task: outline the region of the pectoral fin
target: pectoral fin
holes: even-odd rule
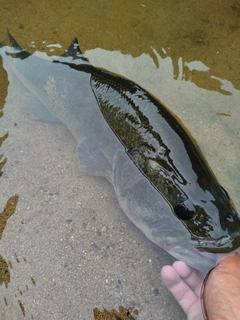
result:
[[[77,146],[77,156],[79,163],[79,170],[90,175],[97,176],[102,176],[109,180],[111,183],[111,166],[108,161],[103,154],[89,139],[85,138],[83,138],[79,143]]]

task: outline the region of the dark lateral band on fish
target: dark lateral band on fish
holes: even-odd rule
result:
[[[69,64],[70,68],[92,73],[91,82],[92,88],[104,117],[123,145],[127,153],[145,176],[150,180],[152,184],[165,198],[173,207],[173,211],[184,220],[192,219],[194,214],[197,209],[190,208],[185,205],[185,199],[189,198],[181,186],[189,184],[184,177],[178,170],[174,164],[170,156],[170,149],[163,142],[160,135],[151,125],[148,118],[144,113],[147,109],[141,108],[141,103],[135,104],[134,97],[147,102],[149,107],[155,107],[158,114],[167,121],[173,131],[175,131],[184,143],[185,148],[188,154],[191,154],[193,168],[196,163],[194,170],[199,177],[202,174],[209,176],[207,181],[217,185],[218,183],[200,150],[179,119],[176,118],[164,105],[154,98],[147,92],[133,82],[110,73],[107,71],[95,68],[90,65],[83,65]],[[226,252],[234,245],[232,240],[227,235],[222,237],[210,240],[205,245],[204,240],[200,240],[196,247],[200,250],[212,252]],[[119,85],[124,93],[127,104],[118,108],[113,105],[109,106],[109,102],[114,100],[108,99],[108,101],[103,100],[110,88],[115,90],[119,90]],[[168,193],[162,192],[163,188],[161,179],[155,178],[160,170],[167,171],[168,177]],[[75,38],[71,46],[79,49],[79,54],[82,55],[77,39]],[[120,131],[121,125],[117,126],[116,120],[122,119],[121,123],[125,122],[125,126],[124,130]],[[148,162],[153,161],[158,166],[156,171]],[[180,199],[179,203],[174,205],[173,197]],[[207,225],[208,220],[206,215],[201,224],[205,223]],[[173,184],[178,191],[174,193],[171,187]],[[200,239],[192,232],[192,239]],[[157,145],[156,149],[152,144],[154,139]],[[236,246],[240,244],[238,239]],[[119,117],[115,116],[118,111]],[[228,196],[224,189],[221,198],[224,192]],[[134,136],[134,141],[130,140]],[[211,228],[210,222],[208,227]],[[201,166],[197,165],[201,162]],[[151,145],[148,141],[151,140]],[[192,228],[189,228],[190,233]]]
[[[12,68],[21,81],[39,98],[51,113],[63,122],[78,142],[77,153],[80,169],[89,174],[104,176],[113,184],[120,206],[127,215],[145,234],[148,238],[176,257],[201,270],[206,270],[214,265],[214,256],[204,256],[205,261],[201,261],[202,252],[213,253],[230,252],[240,246],[240,218],[228,194],[219,184],[196,143],[179,119],[157,99],[134,82],[105,70],[94,67],[82,53],[76,37],[62,56],[56,57],[51,61],[36,57],[21,49],[14,38],[8,34],[12,47],[1,44],[0,53],[6,63],[6,68]],[[7,65],[8,59],[14,59],[18,65],[16,69]],[[36,70],[36,77],[31,79],[32,70]],[[89,124],[94,122],[95,127],[99,126],[96,131]],[[121,143],[122,149],[114,138],[114,134]],[[72,83],[68,76],[75,78]],[[104,120],[100,119],[99,109]],[[136,166],[137,170],[133,168],[132,164]]]

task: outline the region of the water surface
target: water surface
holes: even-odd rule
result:
[[[86,176],[79,172],[75,153],[76,143],[66,128],[59,124],[51,124],[39,121],[21,108],[24,104],[30,106],[36,102],[26,99],[28,92],[17,80],[11,83],[7,93],[8,82],[6,72],[1,68],[1,105],[4,113],[0,120],[0,134],[3,138],[7,132],[9,137],[1,140],[2,167],[0,204],[3,214],[8,207],[11,214],[6,218],[2,228],[0,259],[3,272],[1,274],[0,319],[93,319],[93,308],[112,308],[135,306],[139,311],[138,319],[184,319],[183,313],[162,284],[159,275],[162,266],[173,262],[172,258],[145,238],[127,218],[120,209],[111,186],[103,179]],[[126,2],[110,1],[70,1],[66,2],[44,1],[35,2],[23,1],[12,4],[7,1],[1,1],[0,37],[4,40],[7,26],[22,47],[32,52],[37,49],[52,54],[61,54],[74,37],[78,37],[82,49],[93,65],[108,69],[135,81],[157,97],[180,118],[197,141],[222,185],[227,189],[239,211],[240,207],[238,194],[239,186],[239,85],[239,20],[240,8],[236,2],[202,1],[131,1]],[[9,199],[15,199],[15,206],[9,206]]]

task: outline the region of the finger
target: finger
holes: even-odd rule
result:
[[[169,266],[164,266],[161,271],[161,275],[163,283],[164,283],[167,288],[172,294],[183,310],[187,315],[191,307],[199,301],[198,297],[193,291],[181,278],[173,267]]]
[[[181,261],[177,261],[173,263],[173,267],[177,272],[184,282],[199,296],[201,287],[203,282],[204,278],[203,274],[202,274],[195,269],[192,268],[185,264],[185,263]]]

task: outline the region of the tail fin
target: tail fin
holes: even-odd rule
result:
[[[10,50],[9,50],[5,53],[8,55],[14,55],[15,58],[19,58],[23,60],[24,59],[30,56],[31,54],[26,51],[26,50],[21,48],[20,46],[14,38],[10,33],[8,29],[7,30],[7,38],[4,42],[0,43],[0,48],[10,45]]]
[[[7,35],[8,39],[10,42],[12,47],[19,50],[19,51],[23,51],[23,50],[17,42],[10,33],[7,27]]]

